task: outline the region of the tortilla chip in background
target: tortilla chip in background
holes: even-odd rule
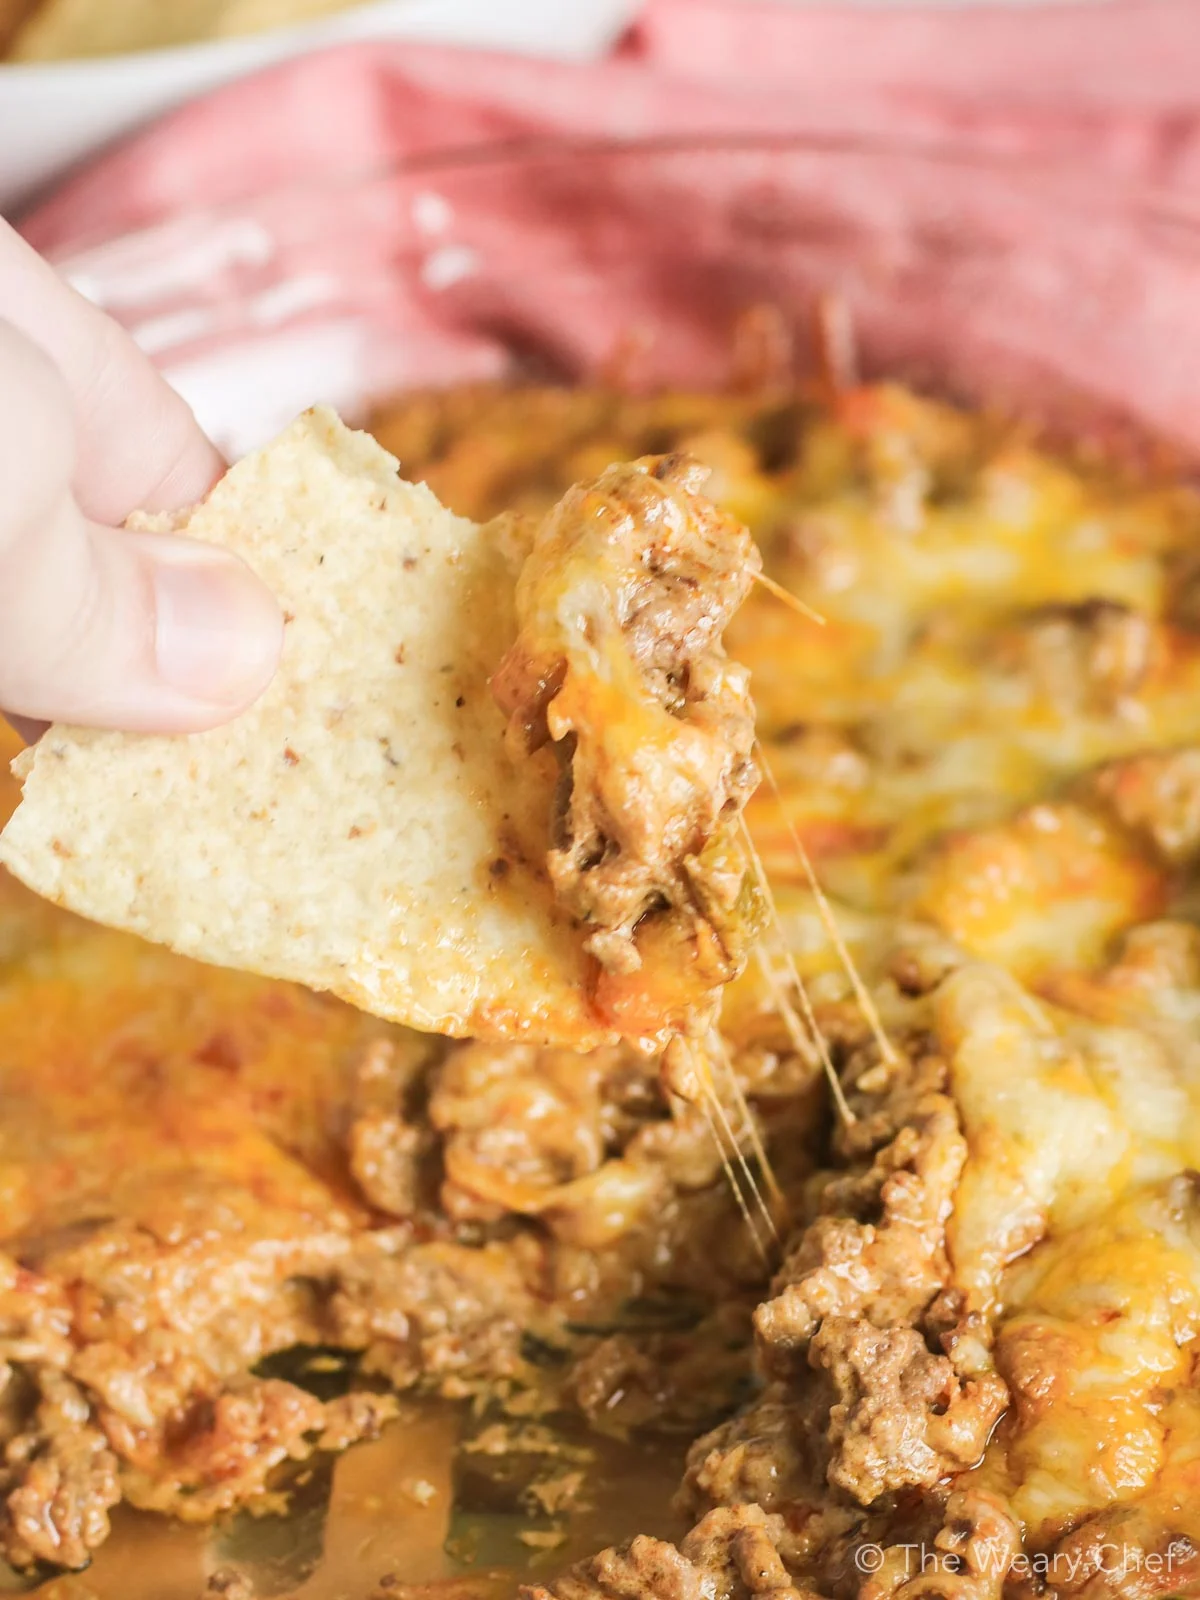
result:
[[[326,409],[302,416],[272,445],[235,465],[203,504],[181,518],[140,519],[140,526],[170,526],[237,551],[277,594],[288,618],[280,672],[261,699],[233,723],[208,733],[164,738],[55,726],[14,764],[24,784],[21,804],[0,839],[0,861],[29,886],[69,909],[197,958],[326,989],[370,1012],[436,1032],[592,1045],[612,1036],[587,1010],[587,963],[580,933],[555,903],[543,866],[556,781],[553,755],[510,756],[487,679],[516,633],[513,590],[520,559],[498,532],[453,516],[427,488],[398,480],[395,459]]]
[[[42,0],[32,16],[18,31],[11,51],[12,59],[27,61],[69,60],[166,48],[292,26],[351,8],[364,0]]]
[[[39,0],[0,0],[0,54],[6,53],[16,32],[33,11]]]

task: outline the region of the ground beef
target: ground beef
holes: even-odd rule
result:
[[[324,1408],[319,1401],[287,1381],[250,1379],[210,1399],[200,1400],[178,1420],[172,1417],[169,1432],[178,1436],[164,1440],[162,1456],[142,1470],[128,1466],[121,1477],[124,1497],[142,1509],[164,1510],[186,1521],[207,1521],[216,1515],[263,1493],[272,1470],[286,1460],[307,1458],[324,1426]]]
[[[79,1388],[61,1373],[46,1367],[37,1376],[37,1399],[28,1430],[11,1437],[5,1446],[0,1485],[8,1515],[4,1551],[10,1562],[20,1568],[39,1561],[74,1568],[82,1567],[109,1535],[109,1510],[120,1500],[116,1460],[102,1432],[92,1424],[90,1403]]]
[[[1168,1596],[1195,1594],[1200,1586],[1200,1548],[1186,1532],[1175,1532],[1158,1507],[1150,1512],[1129,1506],[1109,1508],[1096,1512],[1045,1550],[1011,1586],[1011,1600],[1039,1600],[1049,1592],[1063,1600],[1162,1600]]]
[[[426,1142],[421,1131],[410,1124],[401,1116],[379,1110],[369,1110],[355,1120],[348,1136],[350,1173],[363,1195],[377,1210],[391,1217],[406,1217],[415,1214],[420,1203],[421,1159]]]
[[[674,1191],[700,1191],[722,1179],[721,1155],[702,1110],[671,1095],[659,1059],[623,1046],[585,1054],[520,1045],[472,1044],[452,1050],[434,1074],[427,1115],[442,1138],[441,1206],[456,1220],[491,1222],[511,1213],[540,1218],[558,1239],[593,1249],[613,1244],[638,1229],[646,1229],[669,1207]],[[751,1147],[751,1128],[729,1105],[730,1121],[739,1120],[745,1148]]]
[[[647,1536],[638,1536],[623,1548],[607,1550],[577,1566],[549,1587],[522,1587],[519,1600],[708,1600],[713,1593],[711,1575],[699,1569],[674,1546]]]
[[[999,1380],[985,1389],[960,1383],[950,1359],[931,1353],[923,1336],[912,1327],[877,1328],[863,1318],[826,1317],[809,1344],[809,1363],[824,1380],[816,1390],[820,1406],[827,1409],[828,1481],[866,1505],[890,1490],[935,1484],[951,1469],[972,1465],[979,1457],[1006,1397]]]
[[[436,1074],[429,1106],[430,1121],[443,1137],[444,1180],[440,1197],[447,1212],[456,1218],[492,1221],[509,1211],[533,1216],[545,1211],[571,1182],[596,1171],[609,1155],[619,1153],[622,1118],[610,1088],[620,1085],[641,1058],[624,1049],[598,1050],[582,1057],[574,1052],[517,1045],[473,1044],[454,1050]],[[648,1078],[654,1069],[644,1062],[641,1070]]]
[[[815,1500],[819,1494],[801,1420],[788,1387],[773,1383],[752,1403],[708,1435],[696,1441],[689,1452],[687,1476],[682,1497],[682,1509],[694,1512],[700,1506],[719,1506],[748,1502],[756,1503],[769,1511]]]
[[[476,1249],[449,1242],[405,1246],[393,1253],[365,1247],[343,1263],[321,1317],[321,1335],[315,1341],[363,1351],[364,1370],[385,1376],[395,1387],[408,1388],[421,1380],[451,1397],[469,1392],[470,1383],[510,1376],[517,1370],[523,1329],[536,1330],[542,1319],[521,1269],[521,1255],[496,1244]],[[533,1277],[539,1263],[535,1246],[527,1262]]]
[[[645,949],[644,919],[667,920],[689,939],[713,986],[737,969],[756,924],[749,916],[747,865],[733,826],[758,779],[752,756],[754,717],[745,671],[725,658],[722,631],[746,595],[761,561],[747,531],[698,494],[708,471],[685,457],[667,456],[609,468],[596,482],[572,489],[538,529],[518,587],[519,637],[496,672],[492,687],[518,746],[533,750],[552,740],[563,762],[564,780],[560,835],[546,859],[562,903],[589,929],[588,947],[604,968],[620,974],[639,970]]]
[[[400,1047],[394,1039],[383,1037],[372,1040],[359,1054],[351,1086],[351,1121],[344,1141],[350,1174],[364,1198],[375,1210],[391,1217],[411,1217],[428,1201],[427,1161],[433,1141],[423,1117],[411,1115],[423,1101],[423,1080],[429,1065],[426,1051]]]
[[[800,1600],[810,1592],[795,1588],[775,1548],[783,1527],[778,1519],[766,1516],[757,1506],[745,1505],[713,1511],[677,1547],[642,1535],[619,1550],[609,1550],[579,1565],[549,1587],[524,1587],[520,1600],[750,1600],[768,1596],[775,1600]]]
[[[845,1020],[845,1080],[854,1119],[834,1136],[843,1164],[824,1173],[809,1186],[812,1220],[800,1229],[768,1297],[754,1315],[760,1363],[770,1381],[755,1402],[692,1446],[680,1505],[694,1514],[751,1502],[781,1519],[775,1548],[786,1572],[818,1582],[822,1592],[858,1592],[864,1581],[853,1555],[867,1540],[886,1548],[926,1523],[930,1542],[952,1526],[941,1485],[978,1459],[1007,1400],[1007,1388],[993,1369],[987,1332],[964,1316],[952,1285],[944,1235],[966,1150],[954,1105],[946,1092],[947,1066],[918,1030],[894,1063],[882,1061],[859,1027]],[[892,1586],[908,1580],[898,1557],[889,1557]],[[872,1595],[892,1592],[877,1576]],[[956,1578],[958,1563],[947,1560],[946,1578]],[[928,1492],[928,1501],[904,1500],[916,1491]],[[969,1587],[954,1591],[965,1600],[978,1592]]]
[[[363,1365],[404,1387],[420,1381],[457,1395],[470,1383],[510,1375],[518,1364],[522,1328],[537,1322],[512,1252],[413,1241],[402,1232],[366,1234],[353,1241],[336,1229],[316,1229],[285,1244],[282,1219],[259,1216],[276,1227],[267,1250],[256,1233],[191,1235],[173,1243],[127,1225],[100,1226],[42,1253],[41,1272],[10,1271],[8,1293],[0,1292],[0,1350],[9,1362],[7,1435],[0,1485],[7,1510],[0,1537],[7,1558],[20,1566],[39,1559],[79,1567],[107,1535],[107,1510],[120,1498],[190,1520],[204,1520],[261,1494],[276,1465],[376,1433],[395,1402],[366,1391],[323,1403],[289,1381],[245,1376],[262,1357],[297,1344],[333,1344],[363,1352]],[[197,1280],[190,1256],[203,1243],[208,1274]],[[72,1283],[69,1312],[57,1284]],[[215,1224],[222,1209],[214,1202],[209,1220]]]
[[[397,1399],[389,1394],[370,1391],[355,1391],[325,1403],[322,1420],[323,1430],[318,1441],[320,1450],[340,1452],[353,1443],[377,1438],[386,1424],[395,1418],[399,1410]]]
[[[1006,1575],[1021,1546],[1021,1530],[1018,1522],[998,1497],[982,1489],[970,1488],[952,1493],[946,1506],[943,1526],[936,1539],[937,1546],[969,1576],[984,1583],[985,1593],[997,1593],[1004,1587]]]
[[[944,1325],[946,1306],[934,1307],[949,1278],[944,1232],[966,1151],[953,1102],[945,1093],[946,1064],[935,1054],[920,1049],[891,1065],[865,1057],[849,1070],[855,1121],[842,1130],[839,1143],[854,1164],[827,1177],[817,1200],[820,1213],[798,1239],[754,1321],[764,1370],[790,1387],[797,1416],[804,1418],[805,1456],[824,1459],[826,1480],[866,1506],[888,1491],[934,1484],[948,1472],[974,1464],[1008,1398],[1004,1383],[989,1367],[976,1371],[977,1350]]]
[[[793,1585],[777,1548],[784,1531],[782,1519],[767,1516],[757,1505],[739,1505],[712,1511],[682,1540],[681,1552],[701,1570],[712,1573],[713,1591],[734,1600],[771,1596],[776,1600],[801,1600],[801,1592]]]
[[[571,1379],[571,1388],[580,1410],[593,1422],[611,1415],[615,1403],[627,1398],[632,1389],[640,1389],[653,1400],[661,1381],[661,1376],[651,1356],[639,1343],[628,1336],[618,1334],[604,1339],[575,1366]]]
[[[891,1543],[875,1529],[869,1545],[875,1557],[870,1576],[849,1586],[857,1591],[857,1600],[997,1600],[1008,1593],[1008,1575],[1021,1549],[1020,1526],[995,1496],[978,1488],[951,1492],[936,1530],[924,1526],[921,1520],[899,1530],[899,1542]],[[848,1566],[860,1572],[852,1554]]]

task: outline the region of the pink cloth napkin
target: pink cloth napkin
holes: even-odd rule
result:
[[[614,58],[582,67],[404,44],[352,45],[283,65],[191,104],[84,169],[23,221],[26,235],[139,336],[217,429],[250,396],[249,432],[318,398],[352,407],[403,385],[499,374],[516,346],[563,375],[595,373],[622,351],[644,380],[720,381],[728,361],[729,326],[740,305],[767,298],[792,309],[831,289],[845,298],[873,366],[927,369],[939,381],[1033,405],[1084,392],[1191,447],[1200,447],[1200,27],[1193,0],[968,9],[798,7],[739,0],[655,0]],[[657,156],[597,155],[596,145],[650,140]],[[565,149],[591,149],[569,165]]]
[[[726,80],[734,76],[806,91],[832,87],[851,93],[875,90],[934,92],[965,103],[993,101],[1012,106],[1163,112],[1196,110],[1200,28],[1192,0],[1123,0],[1119,3],[973,6],[966,11],[930,6],[824,5],[797,10],[768,0],[662,0],[648,7],[638,28],[637,49],[688,76]]]

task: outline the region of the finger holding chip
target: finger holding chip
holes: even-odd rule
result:
[[[743,760],[753,721],[740,670],[724,660],[715,631],[748,586],[752,552],[745,531],[696,498],[684,468],[651,461],[615,469],[568,501],[538,545],[519,518],[479,526],[444,509],[426,486],[401,480],[394,457],[319,408],[233,468],[191,512],[137,516],[136,537],[157,539],[183,532],[201,548],[236,553],[282,599],[286,624],[280,669],[261,699],[230,724],[189,738],[143,737],[58,725],[14,767],[24,784],[22,803],[0,841],[0,862],[28,885],[66,908],[201,959],[326,989],[366,1010],[434,1033],[590,1047],[629,1037],[649,1047],[709,1027],[720,990],[742,964],[753,915],[740,894],[749,869],[727,832],[751,788]],[[509,650],[537,658],[542,647],[567,653],[555,680],[575,715],[533,742],[505,736],[517,703],[498,704],[495,680]],[[614,649],[569,648],[539,620],[544,610],[575,612],[597,595],[614,628],[621,615],[633,653],[616,676]],[[731,780],[711,816],[712,759],[695,762],[701,684],[728,678],[738,697],[721,722],[707,706],[706,752],[728,748]],[[662,670],[664,594],[686,597],[677,649],[703,638],[692,699],[673,688],[678,672]],[[589,541],[593,506],[603,500],[628,563],[605,564]],[[696,566],[681,544],[694,516],[702,548],[725,546],[739,572]],[[578,834],[570,895],[556,866],[565,828]],[[640,644],[660,646],[643,680],[629,681]],[[651,795],[655,796],[653,849],[634,825]],[[709,638],[693,598],[703,582],[715,609]],[[704,889],[710,879],[729,892],[721,909]],[[652,763],[667,763],[669,782],[650,782]],[[560,810],[568,786],[578,800],[569,819]],[[714,865],[704,846],[724,840]]]
[[[6,490],[0,512],[0,709],[29,723],[66,719],[77,724],[170,732],[210,727],[242,710],[266,685],[277,661],[282,625],[277,603],[236,556],[168,536],[126,532],[118,526],[136,506],[162,510],[199,497],[224,467],[183,402],[163,381],[125,333],[72,289],[0,223],[0,302],[13,320],[0,319],[0,478]]]

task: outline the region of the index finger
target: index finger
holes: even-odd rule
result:
[[[0,302],[6,317],[49,355],[67,382],[76,416],[77,446],[74,492],[81,510],[96,522],[117,526],[134,510],[170,510],[200,500],[224,471],[225,462],[198,426],[188,405],[173,391],[125,331],[70,286],[6,224],[0,220]]]

